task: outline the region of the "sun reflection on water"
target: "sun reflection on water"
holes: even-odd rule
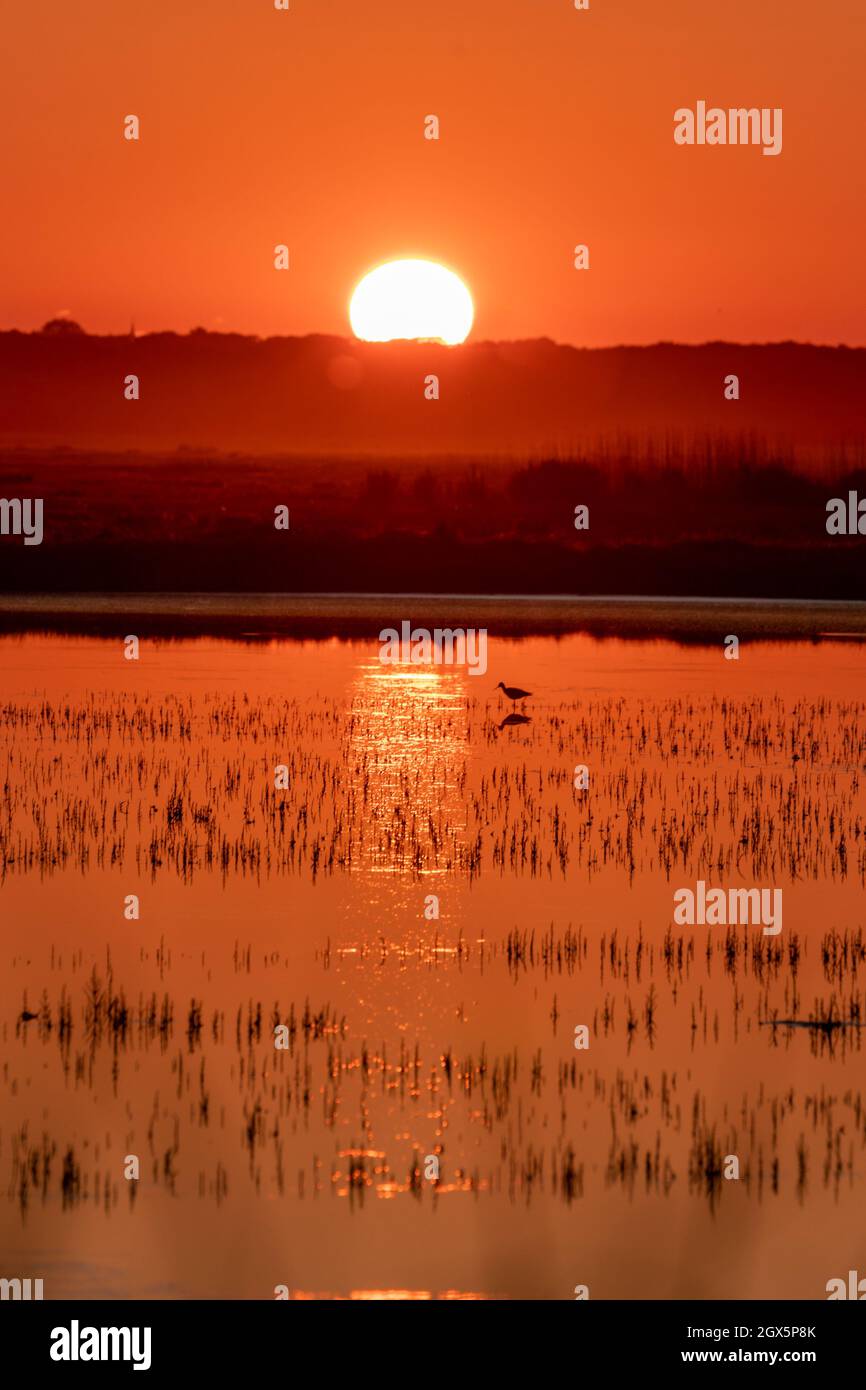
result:
[[[469,713],[471,698],[466,673],[459,667],[388,668],[377,662],[361,665],[349,690],[350,751],[364,818],[373,834],[372,853],[364,858],[364,868],[373,873],[395,873],[410,868],[422,875],[447,874],[453,867],[453,849],[468,839],[464,792],[471,756]],[[424,861],[419,850],[420,831],[433,848],[433,856]]]

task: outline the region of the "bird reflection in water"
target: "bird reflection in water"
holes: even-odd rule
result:
[[[500,730],[509,727],[520,725],[525,725],[531,722],[531,717],[516,713],[512,713],[505,717],[498,726]]]

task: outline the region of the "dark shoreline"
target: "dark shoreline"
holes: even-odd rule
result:
[[[851,529],[850,493],[866,500],[866,465],[840,459],[810,473],[757,441],[704,439],[685,450],[655,440],[656,455],[601,451],[580,457],[475,462],[467,457],[395,462],[168,456],[0,454],[0,491],[7,497],[43,500],[43,543],[28,546],[17,532],[0,537],[0,594],[253,592],[313,595],[326,593],[539,595],[705,595],[712,598],[866,601],[865,535]],[[846,534],[828,533],[828,506],[846,499]]]
[[[131,632],[164,638],[217,637],[246,642],[291,638],[367,637],[406,619],[419,626],[484,627],[500,636],[566,635],[583,632],[599,638],[664,639],[695,645],[717,644],[733,631],[742,641],[791,641],[866,640],[866,602],[814,601],[769,599],[551,595],[543,596],[394,594],[85,594],[0,595],[0,634],[50,633],[123,637]]]

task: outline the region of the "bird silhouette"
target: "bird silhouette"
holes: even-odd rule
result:
[[[514,703],[531,695],[532,692],[524,690],[518,687],[511,687],[505,686],[501,680],[496,687],[502,689],[507,698]]]

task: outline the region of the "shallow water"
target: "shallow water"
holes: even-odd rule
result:
[[[140,661],[126,662],[119,639],[26,635],[0,639],[4,804],[0,833],[2,1095],[0,1240],[9,1272],[45,1278],[47,1297],[272,1297],[278,1284],[297,1296],[403,1295],[570,1298],[579,1283],[594,1297],[825,1297],[826,1280],[858,1267],[866,1137],[862,1084],[866,726],[863,647],[850,642],[747,644],[733,663],[716,647],[572,636],[490,639],[490,671],[384,668],[371,640],[143,641]],[[673,926],[673,892],[697,883],[783,889],[784,929]],[[512,709],[493,689],[499,679],[531,688],[526,724],[499,726]],[[289,1025],[289,1050],[274,1050],[274,1023]],[[140,1157],[140,1181],[123,1178],[125,1156]],[[739,1157],[740,1180],[722,1177],[726,1154]],[[589,1027],[589,1050],[573,1048],[577,1025]],[[127,895],[140,898],[140,919],[124,918]],[[589,768],[589,789],[574,789],[576,765]],[[274,789],[275,766],[288,767],[288,789]],[[439,897],[439,920],[424,917],[430,894]]]

